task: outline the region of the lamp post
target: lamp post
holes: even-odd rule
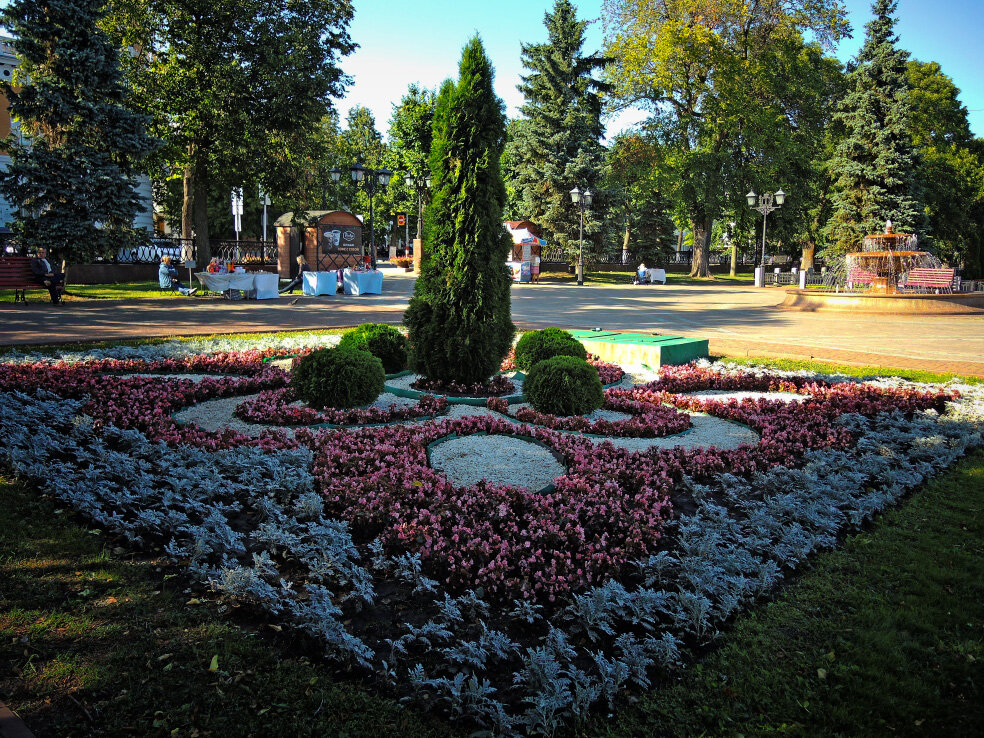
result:
[[[584,215],[586,210],[590,207],[593,196],[590,190],[586,190],[582,193],[576,185],[570,193],[573,202],[578,209],[580,214],[579,245],[577,272],[577,284],[582,287],[584,283],[583,244],[583,237]]]
[[[405,184],[416,192],[418,203],[418,207],[417,240],[422,240],[423,214],[423,206],[424,196],[430,188],[432,184],[432,179],[429,173],[425,175],[416,176],[408,172],[404,178]]]
[[[782,206],[784,202],[785,194],[781,189],[774,193],[765,193],[759,197],[752,189],[746,196],[746,200],[749,207],[763,214],[763,228],[761,266],[764,270],[765,262],[766,237],[767,215]]]
[[[392,172],[386,168],[378,169],[366,168],[358,162],[350,166],[350,173],[352,180],[357,184],[362,183],[369,197],[370,203],[370,266],[375,270],[377,266],[373,214],[373,199],[378,187],[386,187],[391,180]],[[332,170],[332,179],[337,182],[341,172],[337,168]]]

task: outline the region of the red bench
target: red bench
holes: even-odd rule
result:
[[[876,275],[871,271],[858,268],[851,268],[849,271],[847,280],[848,284],[871,284],[874,282]]]
[[[952,292],[956,270],[952,268],[913,268],[906,274],[904,284],[905,288],[925,288]]]
[[[14,289],[15,302],[21,301],[26,302],[26,289],[48,289],[35,281],[30,268],[30,257],[5,255],[0,257],[0,289]],[[64,285],[59,285],[59,291],[64,292]]]

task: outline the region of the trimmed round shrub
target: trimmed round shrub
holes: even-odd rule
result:
[[[351,408],[371,404],[383,391],[385,377],[382,362],[369,352],[356,349],[336,347],[316,350],[298,360],[292,372],[290,384],[298,398],[317,408]]]
[[[397,329],[388,325],[376,323],[367,323],[343,335],[338,348],[352,348],[367,351],[380,359],[387,374],[391,374],[403,371],[407,368],[408,360],[408,342],[405,336]]]
[[[560,355],[535,363],[523,383],[525,397],[537,411],[562,416],[579,415],[588,414],[601,407],[604,401],[603,389],[597,370],[582,358]]]
[[[514,361],[518,369],[528,373],[537,362],[557,356],[571,356],[586,360],[587,352],[583,345],[568,332],[554,327],[544,329],[525,332],[516,344]]]

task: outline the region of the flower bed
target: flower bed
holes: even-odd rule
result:
[[[388,408],[374,407],[346,409],[330,409],[318,410],[305,406],[295,406],[297,398],[291,386],[272,390],[267,390],[237,406],[235,412],[236,416],[248,422],[275,425],[304,425],[327,424],[336,426],[385,423],[422,418],[431,418],[446,412],[448,404],[446,398],[424,395],[413,406],[400,406],[392,403]]]
[[[685,660],[688,648],[708,642],[735,612],[771,592],[815,551],[836,545],[839,538],[973,447],[984,445],[984,392],[852,382],[830,383],[817,376],[745,372],[705,364],[665,370],[660,380],[644,387],[608,391],[612,401],[703,412],[756,428],[762,440],[730,451],[677,448],[634,453],[579,436],[489,416],[429,420],[406,426],[268,432],[259,438],[178,426],[170,413],[197,401],[283,389],[285,373],[260,366],[261,351],[178,362],[131,362],[126,371],[220,372],[231,375],[196,381],[105,375],[124,368],[108,359],[89,363],[0,364],[0,422],[9,467],[135,546],[161,546],[187,570],[203,596],[234,598],[266,609],[269,617],[307,632],[341,662],[363,670],[401,696],[413,696],[492,732],[550,734],[599,703],[610,704]],[[547,495],[484,483],[458,488],[426,464],[426,445],[450,434],[528,435],[562,455],[567,469]],[[795,405],[759,398],[722,401],[677,394],[710,389],[795,391],[810,396]],[[162,459],[160,441],[171,447]]]
[[[487,382],[476,383],[468,385],[455,382],[442,382],[420,377],[410,385],[417,391],[432,392],[448,395],[464,397],[494,397],[512,394],[515,390],[515,386],[509,378],[500,374],[493,377]]]

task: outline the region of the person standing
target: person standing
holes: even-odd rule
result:
[[[191,296],[197,293],[197,288],[185,288],[179,280],[176,268],[172,265],[170,256],[163,256],[161,262],[159,269],[159,283],[162,290],[175,289],[185,296]]]
[[[64,288],[64,273],[54,272],[50,263],[47,259],[47,251],[43,248],[38,248],[35,257],[31,259],[29,264],[34,281],[48,289],[52,304],[63,304],[60,293]]]
[[[534,284],[539,282],[541,258],[539,252],[534,252],[532,257],[531,272],[531,279]]]

